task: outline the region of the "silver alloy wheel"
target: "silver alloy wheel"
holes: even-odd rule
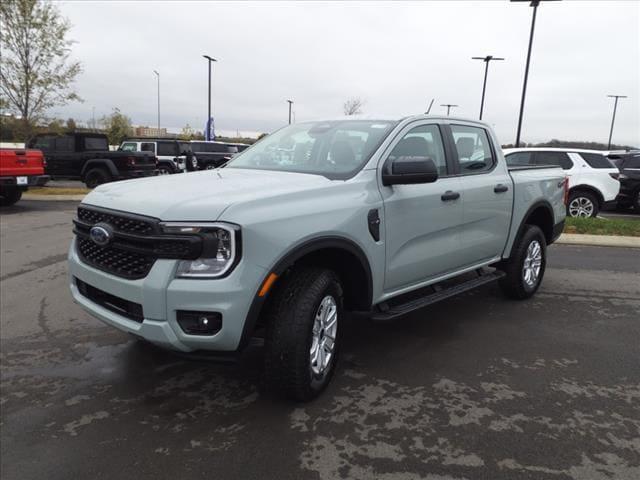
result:
[[[572,217],[592,217],[594,212],[594,204],[589,198],[585,197],[576,197],[570,202],[569,209],[569,215]]]
[[[522,273],[523,275],[523,279],[526,285],[531,288],[535,287],[538,281],[542,264],[542,248],[540,244],[537,240],[533,240],[529,245],[527,249],[527,253],[524,261]]]
[[[158,170],[158,175],[168,175],[171,173],[167,170],[162,168]]]
[[[338,313],[336,301],[333,296],[328,295],[323,298],[316,313],[312,330],[312,344],[310,350],[310,365],[313,375],[317,377],[324,375],[333,361],[338,319]]]

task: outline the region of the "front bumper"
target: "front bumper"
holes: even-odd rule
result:
[[[174,278],[177,260],[157,260],[146,277],[138,280],[127,280],[98,270],[83,263],[77,255],[74,239],[69,250],[69,274],[70,288],[74,301],[96,318],[109,325],[142,338],[164,348],[185,352],[190,352],[202,350],[216,352],[233,352],[239,348],[243,334],[245,324],[254,295],[266,272],[262,268],[248,265],[241,261],[229,276],[218,279],[206,280]],[[75,278],[112,295],[142,305],[144,319],[140,323],[105,308],[81,294],[75,282]],[[222,329],[213,336],[189,335],[183,332],[176,319],[177,310],[188,310],[218,312],[222,314]]]

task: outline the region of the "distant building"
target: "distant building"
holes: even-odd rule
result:
[[[159,129],[155,127],[142,126],[132,127],[134,137],[162,137],[167,136],[167,128],[161,128]]]

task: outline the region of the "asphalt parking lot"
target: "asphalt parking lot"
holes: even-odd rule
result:
[[[540,294],[525,303],[507,301],[493,285],[444,302],[390,324],[374,324],[363,318],[353,319],[344,329],[343,360],[334,380],[322,397],[310,404],[291,404],[261,392],[261,351],[254,348],[238,364],[224,365],[188,360],[139,343],[89,317],[71,301],[67,286],[65,261],[75,203],[23,201],[0,212],[1,248],[1,463],[2,479],[136,478],[301,479],[616,479],[640,479],[640,249],[551,246],[547,272]]]

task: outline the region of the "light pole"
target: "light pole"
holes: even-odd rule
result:
[[[160,117],[160,75],[158,71],[155,70],[153,71],[157,77],[157,135],[160,136],[160,124],[161,126]]]
[[[558,1],[556,0],[531,0],[530,5],[533,9],[533,13],[530,34],[526,64],[523,85],[520,108],[515,147],[519,147],[520,142],[521,130],[523,115],[526,92],[531,54],[537,9],[541,1]],[[510,0],[513,2],[519,2],[528,1],[530,0]]]
[[[293,101],[291,100],[285,100],[287,101],[289,105],[288,122],[290,124],[291,124],[292,116],[292,107]]]
[[[452,108],[457,107],[460,105],[452,104],[442,104],[439,106],[447,107],[447,116],[449,116],[451,107]]]
[[[210,135],[210,124],[212,112],[212,95],[211,90],[212,68],[212,62],[217,62],[217,60],[207,55],[203,55],[204,58],[208,60],[208,113],[206,125],[205,140],[211,140]]]
[[[615,98],[614,107],[611,125],[609,137],[608,142],[608,151],[611,147],[612,135],[613,131],[616,113],[618,100],[620,98],[627,98],[627,96],[619,95],[608,95],[608,97],[613,98]]]
[[[504,60],[504,58],[496,57],[490,56],[492,55],[488,55],[484,57],[472,57],[472,59],[485,61],[485,69],[483,85],[481,101],[479,119],[482,120],[485,95],[489,63],[493,60],[502,61]]]

